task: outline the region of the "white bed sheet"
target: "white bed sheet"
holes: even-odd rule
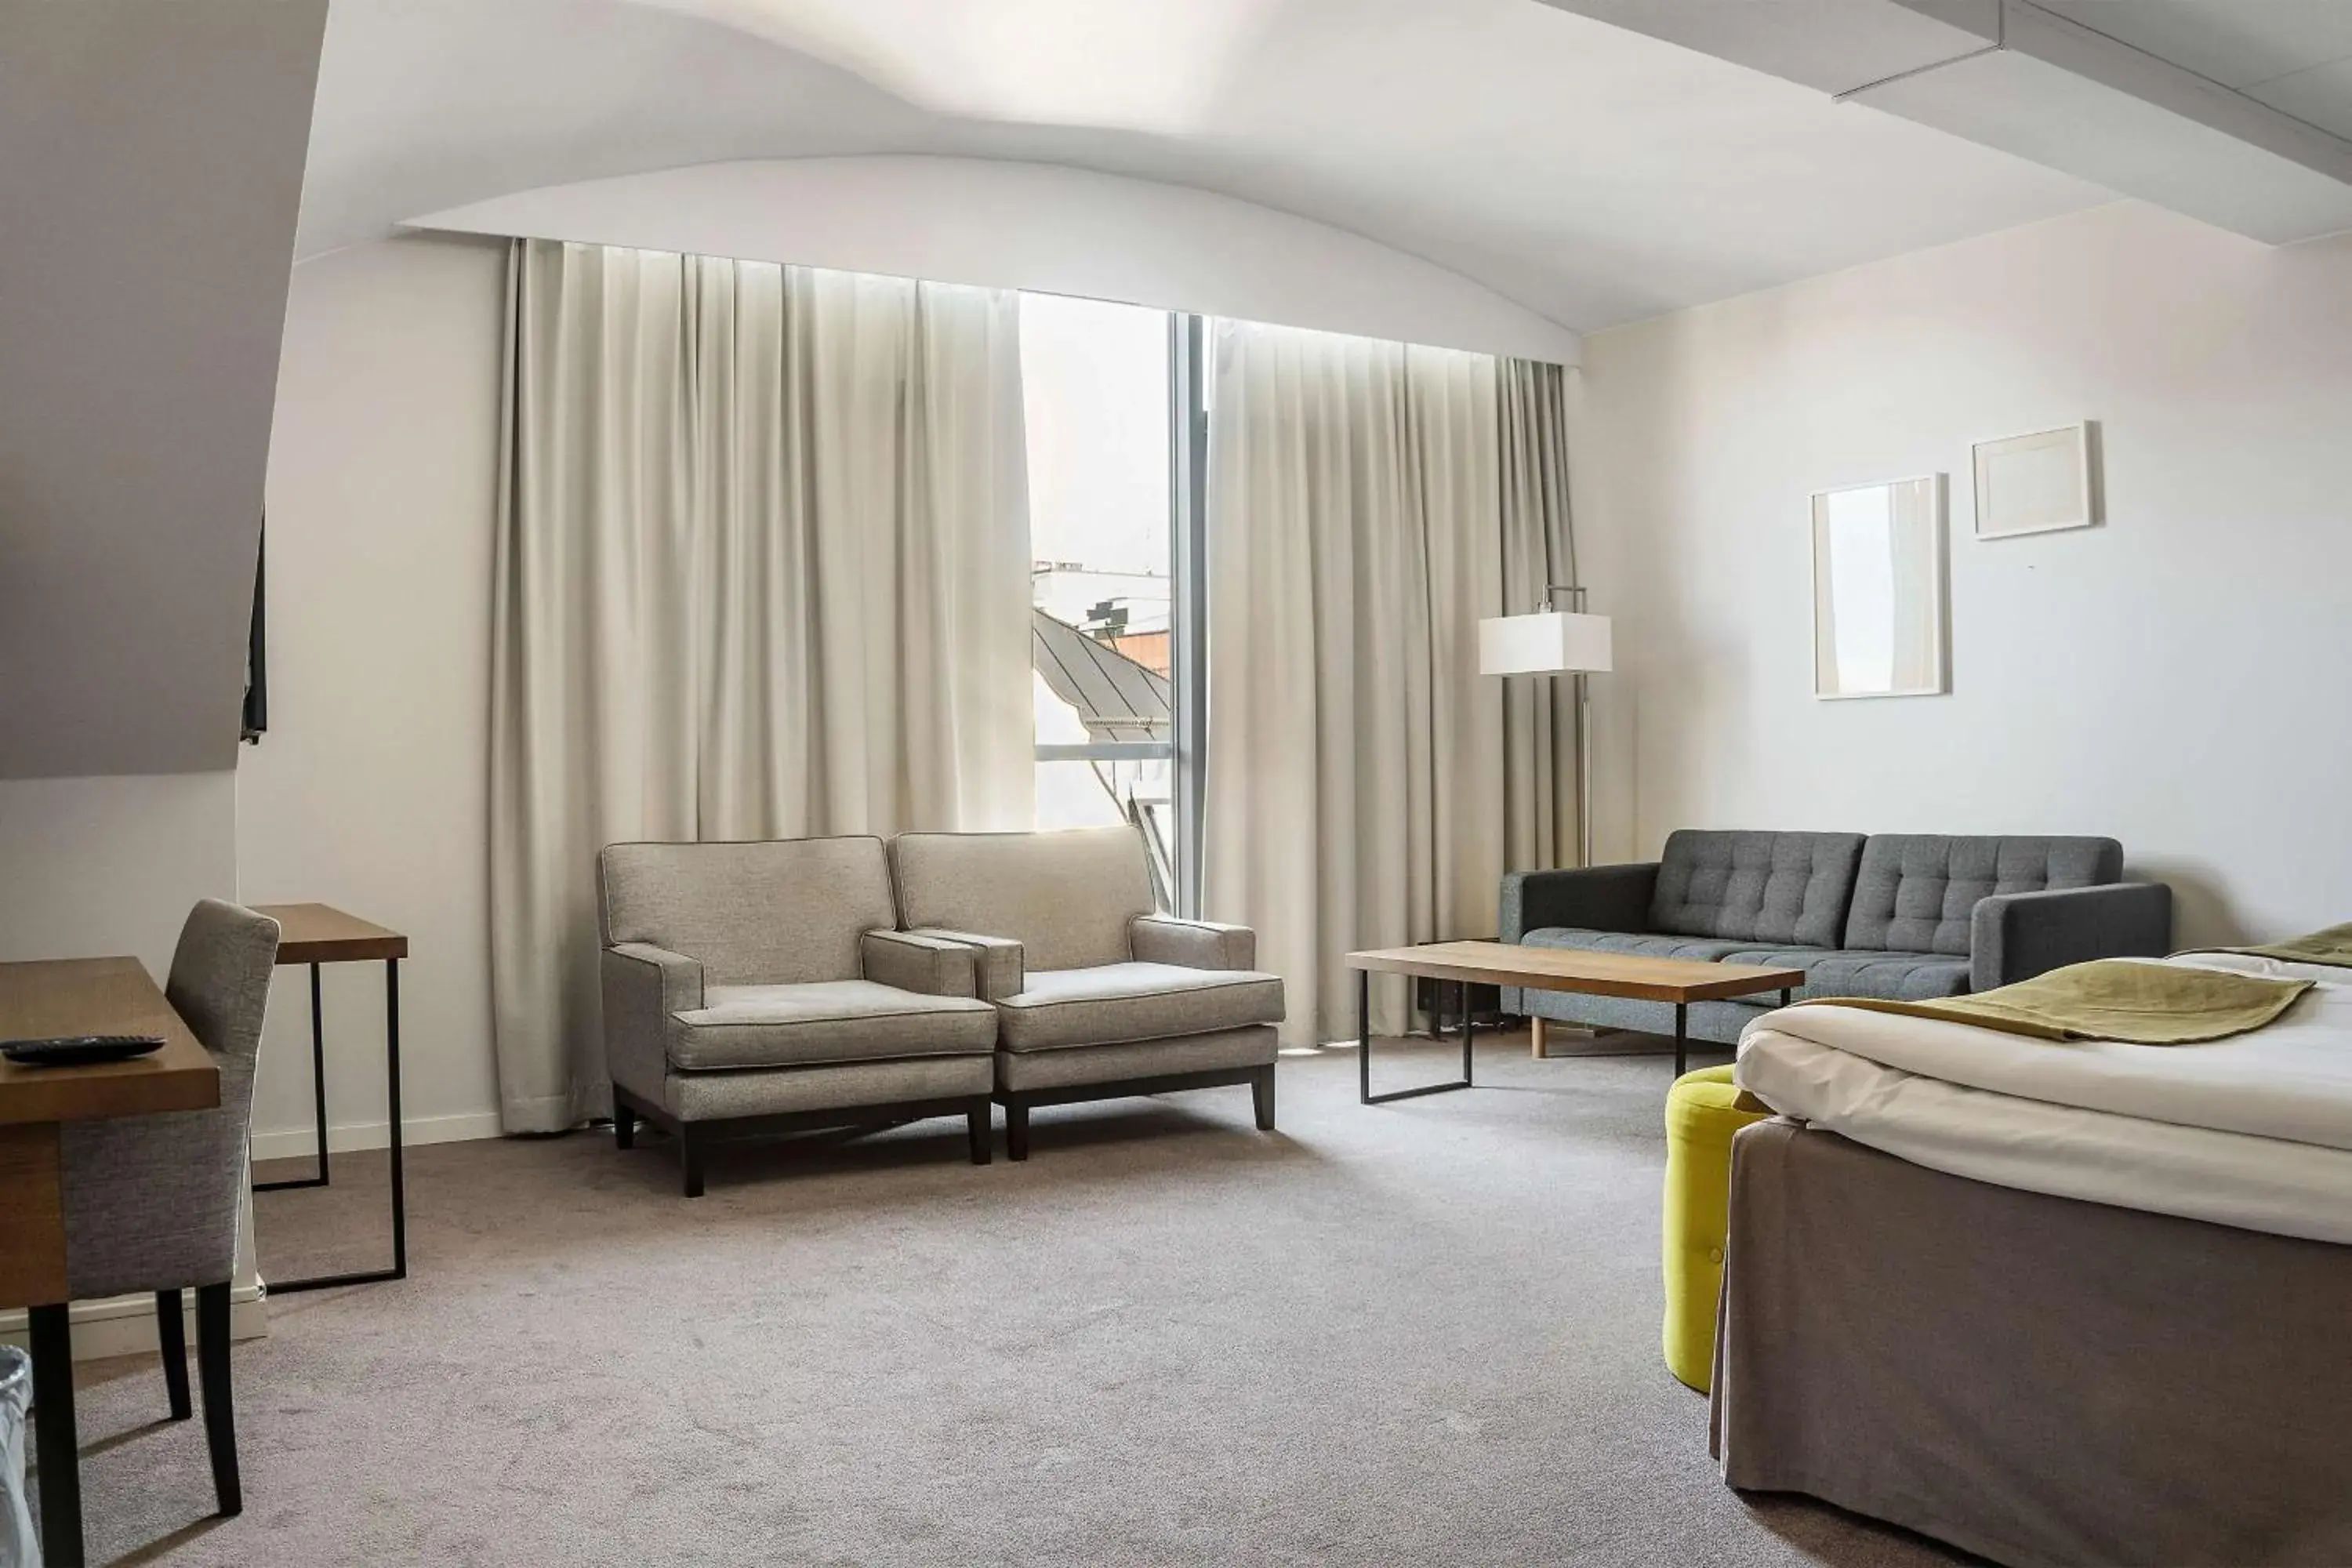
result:
[[[2273,1026],[2230,1040],[2176,1047],[2042,1041],[1976,1026],[1826,1005],[1780,1009],[1751,1023],[1741,1039],[1738,1080],[1776,1110],[1935,1170],[2012,1187],[2321,1240],[2352,1244],[2352,971],[2239,955],[2197,954],[2165,961],[2313,981],[2315,986]]]
[[[2352,1244],[2352,1152],[2285,1140],[2187,1126],[2025,1099],[1916,1075],[1774,1030],[1759,1019],[1743,1040],[1738,1075],[1739,1082],[1777,1110],[1926,1167],[1990,1184],[2317,1240]]]

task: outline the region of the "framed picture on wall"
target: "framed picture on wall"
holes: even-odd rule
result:
[[[1938,695],[1948,690],[1946,559],[1946,476],[1940,474],[1818,491],[1811,498],[1815,695],[1824,699]]]
[[[2093,527],[2098,521],[2094,455],[2094,425],[2084,423],[1978,443],[1972,447],[1976,536],[1981,540]]]

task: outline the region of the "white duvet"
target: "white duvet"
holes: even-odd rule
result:
[[[2315,984],[2273,1025],[2227,1040],[2162,1047],[2107,1042],[2049,1042],[1966,1025],[1838,1006],[1801,1005],[1765,1015],[1741,1038],[1738,1081],[1778,1110],[1928,1167],[1999,1184],[2317,1239],[2352,1243],[2352,970],[2207,952],[2164,961]]]

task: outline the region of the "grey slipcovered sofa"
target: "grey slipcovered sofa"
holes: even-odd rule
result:
[[[1257,1127],[1274,1128],[1276,1030],[1285,1008],[1281,978],[1254,970],[1255,935],[1246,928],[1174,919],[1156,912],[1145,844],[1136,829],[1123,826],[1076,831],[992,834],[906,833],[889,844],[900,923],[912,937],[967,943],[980,963],[981,993],[996,1006],[995,1098],[1006,1110],[1008,1152],[1015,1161],[1028,1156],[1030,1110],[1035,1106],[1246,1082],[1253,1087]]]
[[[884,842],[874,837],[733,843],[626,843],[605,847],[599,858],[602,1001],[617,1144],[631,1147],[635,1119],[646,1119],[677,1137],[687,1196],[703,1193],[705,1152],[714,1139],[949,1114],[966,1115],[972,1163],[989,1163],[996,1011],[978,995],[974,953],[970,945],[898,932]]]
[[[1678,830],[1670,836],[1658,862],[1507,874],[1501,886],[1500,940],[1536,945],[1798,968],[1808,975],[1795,999],[1830,995],[1927,1001],[1995,987],[2099,956],[2159,955],[2169,949],[2172,896],[2164,884],[2123,882],[2121,846],[2112,838]],[[1597,1026],[1670,1032],[1673,1010],[1663,1004],[1549,992],[1506,990],[1504,1011]],[[1690,1036],[1730,1044],[1769,1004],[1733,1001],[1696,1004],[1690,1010]]]

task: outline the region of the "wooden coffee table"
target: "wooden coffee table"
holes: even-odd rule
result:
[[[1671,1004],[1675,1006],[1675,1076],[1686,1071],[1687,1007],[1693,1002],[1724,999],[1778,990],[1783,1006],[1806,976],[1801,970],[1660,958],[1614,952],[1533,947],[1491,942],[1457,942],[1349,953],[1345,963],[1359,972],[1360,1100],[1372,1104],[1472,1087],[1472,1024],[1467,988],[1483,984],[1624,997]],[[1399,973],[1456,983],[1463,1023],[1463,1072],[1460,1079],[1373,1095],[1370,1089],[1370,980],[1373,973]]]

